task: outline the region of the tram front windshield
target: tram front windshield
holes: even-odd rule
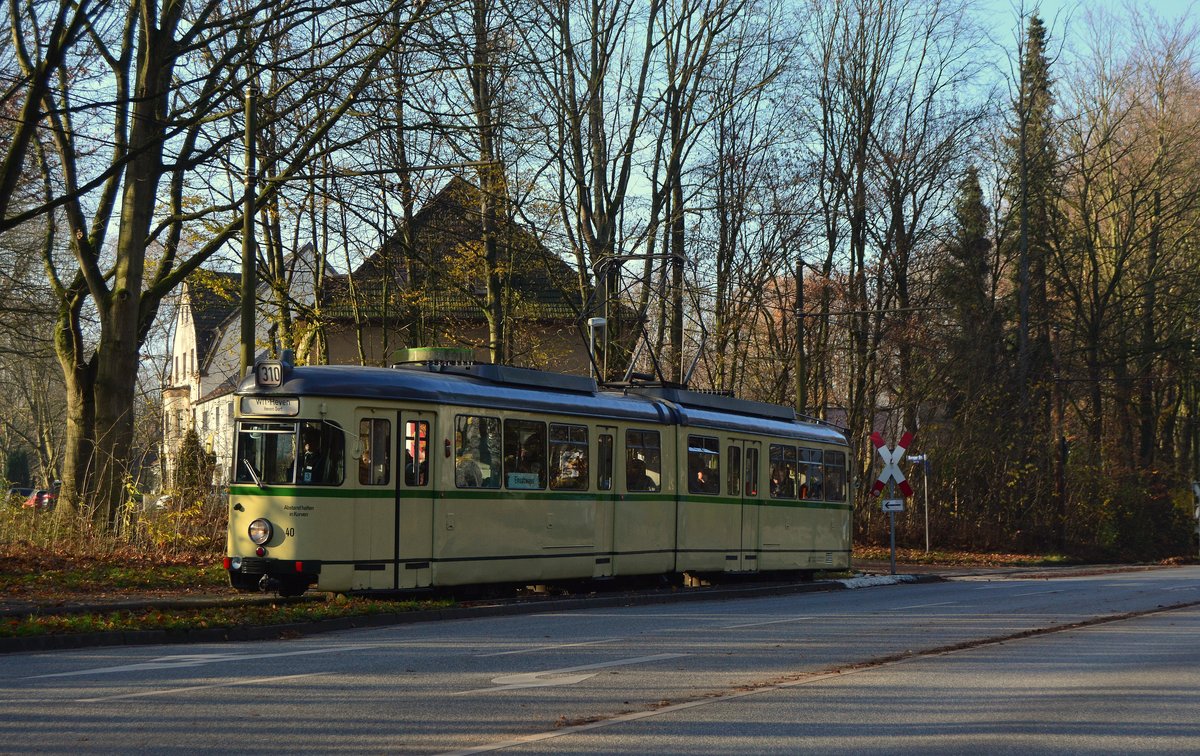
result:
[[[337,485],[342,482],[344,470],[344,440],[342,430],[331,422],[279,422],[241,421],[238,427],[234,477],[235,482],[267,485],[274,484],[310,484]]]

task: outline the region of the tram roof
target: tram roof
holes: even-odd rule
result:
[[[681,390],[599,389],[590,378],[499,366],[479,365],[468,368],[414,367],[388,368],[330,365],[288,368],[280,387],[269,389],[257,387],[252,375],[242,381],[238,395],[324,396],[372,400],[407,401],[500,410],[516,410],[661,424],[672,424],[778,436],[845,445],[845,437],[832,427],[797,420],[787,407]]]

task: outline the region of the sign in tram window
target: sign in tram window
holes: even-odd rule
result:
[[[825,471],[825,497],[827,501],[845,501],[847,494],[846,453],[839,451],[826,451],[824,455]]]
[[[719,452],[719,439],[712,437],[688,435],[688,489],[690,493],[716,494],[720,493],[719,478],[720,465]]]
[[[359,483],[366,485],[387,485],[390,480],[390,420],[377,418],[360,420],[359,432],[361,452],[359,462]]]
[[[522,490],[542,489],[546,487],[546,427],[544,422],[512,419],[504,421],[504,468],[506,488]]]
[[[798,477],[799,483],[799,498],[807,500],[822,500],[824,496],[822,451],[817,449],[809,449],[801,447],[799,453]]]
[[[746,451],[745,496],[756,497],[758,494],[759,470],[759,449],[756,447],[749,447]]]
[[[796,499],[796,447],[788,445],[770,444],[770,458],[771,474],[770,489],[772,498],[783,499]]]
[[[728,451],[727,494],[731,496],[740,496],[741,448],[736,445],[730,445]]]
[[[661,449],[658,431],[632,430],[626,430],[626,465],[627,491],[659,491],[661,487]]]
[[[559,424],[552,423],[549,427],[550,439],[550,488],[562,490],[587,490],[589,486],[588,479],[588,426]]]
[[[455,483],[458,488],[500,488],[500,419],[491,417],[459,415],[455,420]]]
[[[597,447],[598,457],[597,486],[599,490],[611,490],[614,464],[614,437],[610,434],[599,434]]]
[[[429,423],[425,421],[407,421],[404,426],[405,484],[410,487],[423,487],[428,485],[429,439]]]

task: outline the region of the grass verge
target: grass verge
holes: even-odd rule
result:
[[[897,561],[907,564],[928,564],[935,565],[989,567],[1024,566],[1030,567],[1064,565],[1071,564],[1073,560],[1061,555],[1035,555],[982,553],[940,550],[932,550],[927,553],[922,549],[897,548],[896,555]],[[854,547],[851,560],[884,561],[890,560],[890,549],[886,547]]]
[[[203,629],[266,626],[352,617],[448,608],[454,605],[453,600],[409,600],[395,601],[355,598],[339,598],[321,602],[286,603],[178,610],[119,611],[61,615],[56,614],[13,617],[0,620],[0,637],[21,637],[144,630],[166,630],[181,631]]]

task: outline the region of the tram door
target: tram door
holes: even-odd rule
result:
[[[760,473],[761,442],[750,440],[731,439],[727,450],[726,495],[740,499],[740,539],[739,558],[736,563],[730,560],[728,569],[736,569],[743,572],[753,572],[759,569],[758,562],[760,539],[759,477]]]
[[[613,575],[615,522],[617,497],[614,484],[615,442],[618,437],[617,428],[608,426],[598,426],[596,430],[595,473],[595,552],[594,577],[609,577]]]
[[[404,410],[399,414],[400,442],[398,481],[396,492],[396,558],[395,587],[401,589],[428,586],[432,578],[433,506],[432,485],[436,455],[431,454],[431,443],[435,430],[433,413]]]
[[[353,589],[391,589],[395,586],[396,556],[395,528],[397,479],[395,467],[397,436],[395,412],[386,409],[360,408],[356,413],[357,442],[354,453],[358,463],[352,462],[346,475],[356,476],[358,485],[353,506],[354,530],[352,561],[353,567]]]

